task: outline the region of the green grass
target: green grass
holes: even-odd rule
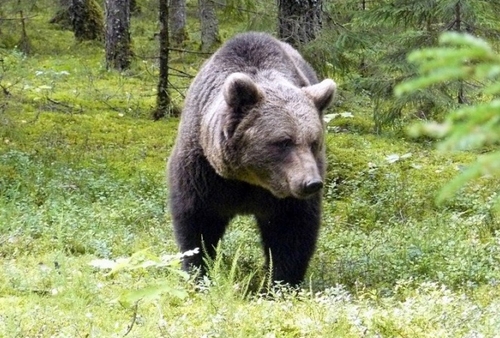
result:
[[[4,61],[0,82],[11,93],[0,101],[0,337],[121,337],[130,329],[128,337],[456,337],[497,336],[499,331],[500,227],[495,201],[500,181],[486,176],[465,187],[458,195],[440,206],[433,201],[440,188],[476,158],[474,153],[437,153],[429,141],[408,140],[399,133],[374,136],[369,109],[363,101],[343,102],[340,109],[352,112],[354,118],[340,117],[332,121],[327,141],[329,164],[325,193],[323,225],[316,254],[312,260],[303,291],[276,290],[273,298],[246,292],[261,284],[263,258],[256,229],[250,217],[235,218],[220,248],[210,279],[197,286],[165,268],[125,269],[112,275],[89,264],[96,259],[115,259],[146,250],[153,257],[177,253],[166,203],[168,191],[164,181],[165,162],[175,138],[178,119],[153,122],[149,115],[155,101],[155,64],[137,59],[129,72],[121,74],[103,69],[102,46],[93,43],[75,44],[69,32],[61,32],[45,23],[48,13],[41,12],[30,33],[38,53],[28,57],[12,50],[0,50]],[[135,21],[136,47],[146,55],[155,51],[155,41],[149,38],[155,30],[153,8],[147,7]],[[194,74],[202,59],[191,55],[173,55],[174,67]],[[141,291],[146,296],[136,305],[125,300]],[[156,293],[147,288],[157,286],[181,292]],[[185,89],[189,80],[173,77],[174,84]],[[181,105],[181,94],[174,94],[174,100]],[[188,47],[196,47],[196,41],[190,41]],[[223,28],[228,37],[232,29]]]

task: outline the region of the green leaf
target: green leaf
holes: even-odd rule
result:
[[[448,44],[458,46],[466,46],[473,47],[484,50],[489,53],[493,53],[492,49],[487,42],[482,39],[478,38],[466,33],[450,32],[446,32],[441,34],[439,38],[439,44]]]
[[[434,84],[446,81],[460,79],[465,77],[468,73],[467,69],[463,68],[455,68],[451,67],[449,68],[443,68],[438,70],[433,73],[428,75],[425,77],[420,77],[416,79],[400,84],[395,87],[395,94],[398,98],[403,95],[417,90],[426,88]]]

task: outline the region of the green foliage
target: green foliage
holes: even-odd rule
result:
[[[4,153],[0,158],[0,167],[5,174],[0,178],[0,187],[3,193],[0,197],[2,221],[0,231],[5,240],[10,239],[0,250],[2,256],[15,258],[21,253],[15,248],[22,243],[31,246],[34,240],[38,244],[31,249],[34,253],[55,249],[75,255],[94,254],[100,257],[109,257],[117,254],[130,253],[148,238],[147,232],[142,234],[141,229],[157,228],[157,231],[164,232],[160,226],[165,221],[163,216],[165,193],[162,187],[161,175],[154,177],[144,172],[138,172],[134,176],[113,174],[103,165],[85,169],[59,164],[56,158],[45,158],[46,162],[32,155],[15,151]],[[121,227],[111,227],[102,225],[119,223]],[[78,238],[74,237],[75,232],[79,233]]]
[[[421,91],[431,86],[457,80],[464,81],[474,80],[483,84],[480,93],[483,99],[482,103],[463,107],[447,114],[443,123],[420,124],[411,130],[415,136],[423,133],[436,137],[443,138],[438,147],[441,151],[484,149],[487,153],[479,156],[475,163],[466,169],[443,190],[439,197],[440,201],[453,195],[468,182],[475,178],[494,175],[500,173],[500,152],[493,150],[488,152],[488,147],[497,145],[500,140],[500,131],[498,127],[500,118],[500,102],[497,97],[500,92],[498,81],[500,74],[500,57],[487,42],[472,36],[455,33],[442,34],[440,41],[441,47],[431,48],[413,52],[409,57],[409,61],[418,64],[421,75],[416,79],[405,83],[396,88],[396,94],[400,96],[404,94]]]
[[[496,41],[500,35],[497,14],[500,10],[500,3],[493,1],[488,2],[477,0],[464,2],[452,0],[430,1],[425,0],[413,1],[372,1],[366,2],[336,1],[327,8],[329,19],[320,38],[305,49],[306,53],[316,66],[325,75],[340,77],[344,80],[343,89],[361,95],[368,95],[372,103],[375,131],[394,124],[396,120],[427,119],[437,117],[463,103],[476,101],[478,83],[470,79],[466,81],[449,81],[444,85],[427,86],[425,90],[413,92],[409,95],[393,98],[393,91],[396,85],[416,75],[416,67],[405,59],[407,54],[411,49],[433,46],[437,41],[439,34],[444,31],[467,32]]]
[[[198,253],[198,249],[191,252],[175,255],[165,255],[161,257],[157,257],[147,250],[142,250],[127,258],[121,258],[117,260],[100,259],[91,261],[90,265],[97,268],[110,270],[107,275],[112,276],[121,272],[130,271],[138,271],[142,275],[146,274],[148,270],[155,269],[164,271],[179,276],[185,281],[189,280],[189,275],[180,269],[182,257]],[[138,304],[139,301],[151,301],[157,299],[161,296],[166,293],[178,298],[184,299],[188,296],[185,290],[173,287],[171,282],[164,280],[160,284],[154,285],[150,285],[134,290],[127,290],[119,297],[118,302],[125,307],[131,307]]]
[[[435,193],[467,163],[473,160],[474,155],[463,153],[437,156],[428,148],[411,143],[364,135],[352,135],[339,133],[331,136],[328,140],[329,165],[324,208],[325,225],[313,266],[329,268],[312,270],[314,285],[338,283],[345,285],[378,285],[377,290],[390,289],[395,280],[437,280],[456,287],[494,282],[496,267],[499,257],[495,243],[496,233],[500,227],[492,201],[496,195],[497,179],[486,179],[464,191],[445,206],[434,205]],[[471,246],[471,238],[476,238],[482,245]]]
[[[71,32],[57,30],[46,22],[54,14],[53,2],[38,0],[21,4],[35,4],[37,16],[31,18],[27,28],[36,53],[28,57],[15,49],[1,50],[2,60],[0,84],[5,91],[0,97],[0,336],[107,337],[127,335],[137,337],[327,337],[400,336],[423,337],[494,336],[500,331],[498,282],[500,278],[499,221],[495,203],[499,178],[484,176],[468,185],[444,205],[433,204],[436,191],[455,174],[463,171],[477,156],[469,152],[438,153],[426,142],[410,142],[401,137],[372,135],[374,122],[367,118],[372,108],[368,91],[342,91],[328,123],[327,148],[329,162],[323,207],[323,225],[317,249],[302,290],[276,288],[272,295],[262,296],[257,293],[267,272],[262,270],[263,254],[253,218],[237,217],[228,230],[208,277],[196,282],[179,275],[176,246],[165,201],[168,190],[164,182],[165,163],[175,138],[178,119],[151,122],[148,111],[154,104],[156,77],[156,3],[141,0],[142,11],[133,17],[132,30],[137,58],[130,71],[122,74],[105,71],[102,46],[95,43],[75,43]],[[225,38],[253,26],[273,31],[275,4],[255,2],[255,11],[220,22]],[[172,51],[173,83],[175,101],[179,104],[190,79],[185,73],[194,75],[206,56]],[[347,89],[356,80],[359,61],[365,58],[368,71],[372,69],[382,47],[375,38],[376,46],[336,52],[353,66],[342,77]],[[340,1],[337,12],[329,12],[349,27],[357,17],[357,3]],[[196,1],[188,2],[190,39],[186,49],[196,49]],[[116,271],[108,275],[90,262],[112,263]],[[365,29],[364,33],[392,33],[389,23],[383,30]],[[482,96],[483,102],[496,98],[495,90]],[[331,76],[336,70],[333,62],[325,67]],[[2,33],[16,32],[4,28],[11,24],[1,21]],[[486,145],[493,150],[497,143],[488,138]],[[346,36],[343,47],[357,42]],[[470,112],[457,121],[467,123]]]

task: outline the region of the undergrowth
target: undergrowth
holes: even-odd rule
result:
[[[45,23],[46,12],[38,32],[31,31],[38,54],[27,57],[14,49],[2,50],[3,66],[0,81],[9,94],[1,96],[0,119],[0,336],[16,337],[111,337],[127,335],[133,337],[313,337],[407,336],[416,337],[493,337],[499,332],[500,228],[495,200],[499,181],[493,177],[483,177],[467,185],[452,199],[437,205],[434,198],[443,184],[467,167],[477,157],[473,152],[437,153],[429,140],[410,140],[398,134],[373,135],[369,108],[363,100],[342,103],[333,108],[347,113],[330,121],[327,142],[329,163],[323,208],[323,223],[318,246],[302,290],[274,289],[274,294],[265,296],[255,292],[267,272],[262,270],[263,255],[254,221],[249,217],[237,217],[231,224],[209,278],[202,281],[188,281],[158,266],[111,274],[89,265],[95,259],[113,260],[146,250],[156,257],[177,252],[166,202],[165,163],[175,138],[178,119],[153,122],[148,115],[155,99],[155,62],[136,61],[131,71],[120,74],[103,69],[102,46],[91,43],[75,44],[69,32],[61,32]],[[134,27],[137,49],[144,55],[154,52],[152,8],[145,6]],[[171,293],[147,293],[135,304],[119,302],[125,292],[145,290],[158,284],[183,291],[184,297]],[[173,54],[174,66],[194,75],[202,60],[200,56]],[[190,79],[173,78],[178,88],[185,88]],[[181,105],[182,95],[174,91],[174,100]],[[49,56],[56,49],[58,56]]]

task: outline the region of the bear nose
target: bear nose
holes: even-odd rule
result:
[[[304,194],[312,194],[318,192],[323,186],[323,182],[320,180],[312,180],[305,183],[302,190]]]

